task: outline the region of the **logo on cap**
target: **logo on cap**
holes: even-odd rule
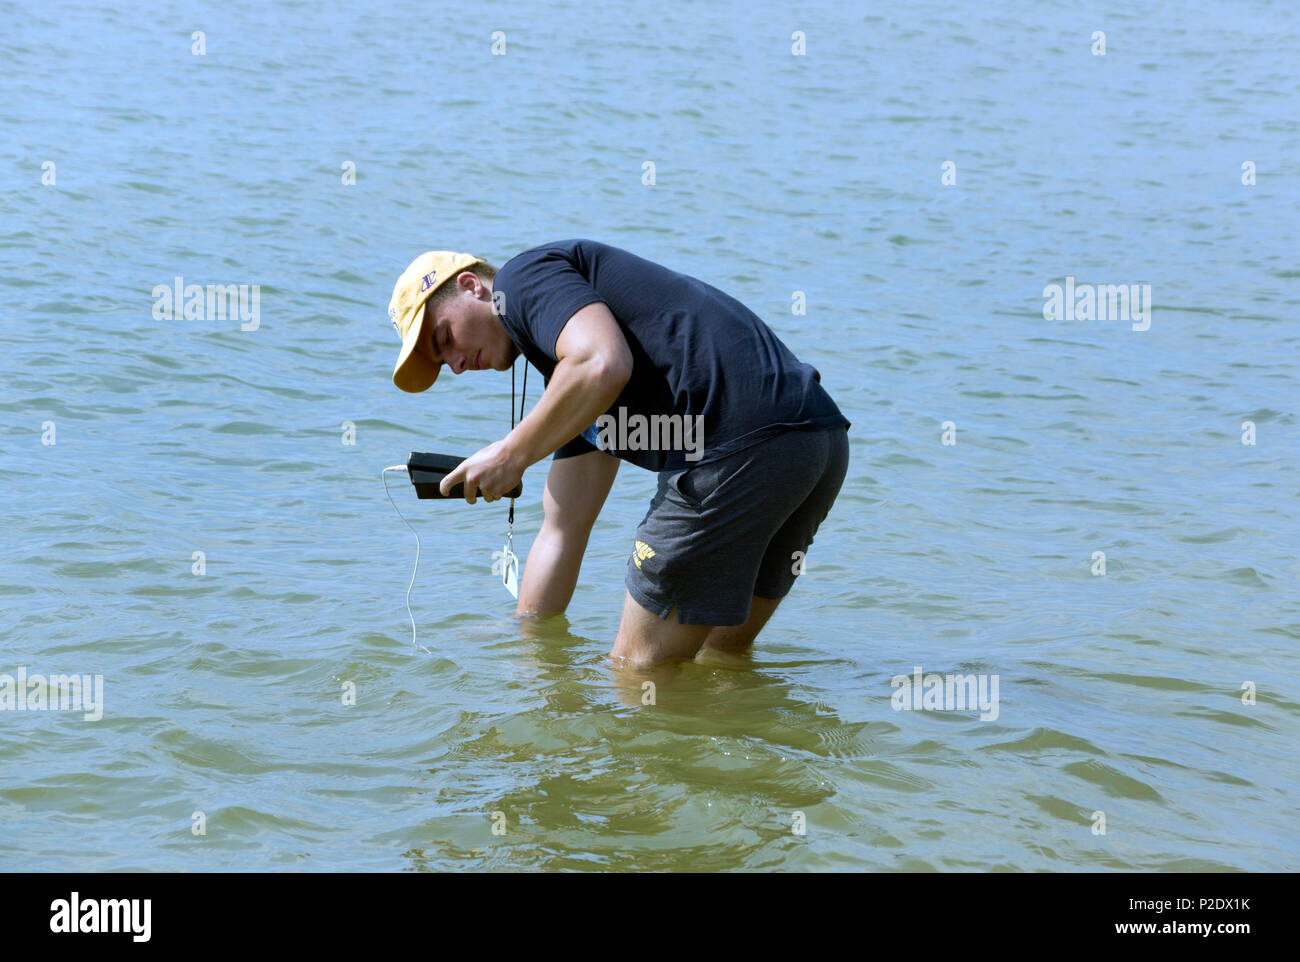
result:
[[[433,282],[436,277],[436,271],[423,275],[423,284],[419,291],[422,292],[428,290],[433,286]]]

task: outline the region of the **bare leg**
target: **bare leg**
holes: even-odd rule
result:
[[[606,453],[595,451],[552,462],[543,494],[544,518],[541,528],[529,550],[521,581],[516,614],[542,616],[564,611],[570,603],[592,527],[613,483],[620,462]]]
[[[625,602],[619,631],[609,657],[617,661],[621,658],[634,665],[648,665],[666,661],[694,658],[712,629],[708,626],[683,625],[678,622],[678,610],[674,606],[666,619],[661,619],[640,605],[629,593],[625,592]]]
[[[770,599],[752,595],[750,616],[743,625],[712,627],[704,642],[704,646],[718,651],[739,652],[749,648],[758,634],[765,625],[780,603],[781,599]]]

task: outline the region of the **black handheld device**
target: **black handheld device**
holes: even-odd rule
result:
[[[443,478],[463,462],[466,458],[432,453],[412,452],[408,458],[407,467],[409,477],[416,490],[418,499],[464,499],[464,483],[457,483],[445,497],[441,492],[439,486]],[[506,498],[519,498],[522,492],[522,482],[502,496]]]

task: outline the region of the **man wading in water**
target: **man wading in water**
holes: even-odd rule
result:
[[[658,490],[636,533],[628,563],[622,620],[610,657],[639,665],[693,657],[704,647],[733,652],[747,649],[791,588],[815,533],[840,490],[848,466],[848,422],[821,384],[818,371],[797,359],[765,323],[736,299],[703,282],[594,240],[569,240],[542,245],[512,257],[500,270],[471,255],[432,251],[416,259],[398,279],[388,312],[404,343],[392,378],[399,389],[416,393],[430,388],[445,363],[456,375],[468,370],[507,370],[521,353],[545,378],[546,390],[531,412],[505,437],[467,458],[441,482],[443,493],[463,480],[467,502],[495,500],[519,483],[527,467],[554,453],[544,492],[544,522],[528,554],[516,614],[547,615],[564,612],[572,596],[592,527],[622,460],[658,472]]]

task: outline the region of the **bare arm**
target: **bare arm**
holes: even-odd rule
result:
[[[518,484],[526,468],[549,455],[596,421],[611,405],[631,377],[633,366],[632,352],[616,320],[605,304],[596,301],[575,312],[567,321],[556,343],[557,362],[544,394],[529,414],[504,438],[484,448],[462,462],[439,483],[444,495],[459,482],[463,480],[466,501],[473,504],[480,493],[491,502]]]
[[[544,495],[544,519],[543,524],[528,553],[516,614],[548,615],[563,612],[571,600],[592,526],[607,497],[620,463],[617,459],[603,452],[594,451],[552,462]]]
[[[515,460],[520,472],[549,455],[589,426],[605,413],[631,377],[633,366],[631,350],[616,320],[605,304],[597,302],[580,309],[567,321],[556,343],[557,363],[543,396],[529,413],[504,440],[503,444]]]

